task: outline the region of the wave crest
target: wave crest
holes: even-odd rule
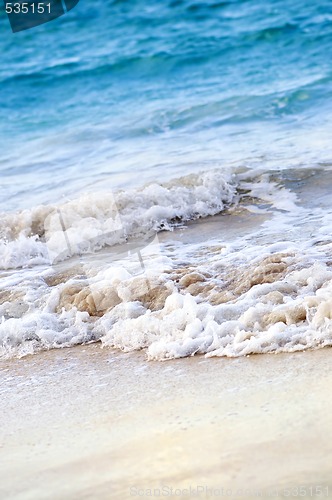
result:
[[[33,264],[60,261],[75,255],[98,250],[104,246],[122,243],[132,238],[145,237],[162,230],[170,230],[179,223],[219,213],[236,199],[236,189],[231,177],[227,178],[218,169],[202,173],[188,175],[166,183],[150,183],[138,189],[124,190],[113,192],[86,194],[74,200],[58,205],[39,206],[30,210],[26,210],[11,214],[2,214],[0,221],[0,233],[2,240],[0,244],[0,268],[5,269],[16,268]]]

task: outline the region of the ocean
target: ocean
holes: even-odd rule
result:
[[[3,11],[0,15],[0,76],[1,88],[0,111],[0,356],[4,359],[32,354],[45,350],[99,342],[101,346],[130,351],[143,350],[149,360],[164,360],[195,355],[236,357],[259,353],[291,352],[332,346],[332,149],[330,137],[332,122],[332,10],[328,0],[218,0],[82,1],[67,15],[39,27],[13,34]]]

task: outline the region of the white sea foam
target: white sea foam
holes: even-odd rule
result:
[[[187,230],[189,235],[185,241],[186,230],[180,228],[163,241],[156,238],[124,255],[110,259],[106,250],[89,256],[85,260],[71,259],[67,263],[6,272],[2,277],[3,286],[0,292],[0,357],[22,356],[43,349],[72,346],[79,343],[101,341],[102,345],[129,351],[145,349],[149,360],[163,360],[198,354],[233,357],[259,353],[289,352],[332,345],[332,219],[330,209],[319,206],[316,210],[302,206],[296,194],[269,181],[266,176],[253,182],[251,192],[247,180],[239,186],[248,191],[247,209],[267,216],[247,234],[228,232],[227,228],[241,221],[241,211],[220,218],[224,228],[212,236],[207,232],[209,225],[202,221]],[[121,192],[115,205],[115,196],[89,206],[91,196],[64,205],[62,220],[53,213],[47,227],[53,224],[48,251],[57,256],[71,234],[69,249],[82,250],[88,236],[95,236],[95,249],[102,245],[99,231],[113,228],[108,244],[123,241],[117,234],[119,217],[130,235],[155,229],[155,223],[171,228],[171,220],[178,216],[182,220],[219,212],[227,204],[235,200],[235,189],[216,172],[190,177],[159,187],[159,195],[154,199],[155,188],[146,187],[136,192],[134,202]],[[47,245],[36,235],[29,237],[23,226],[17,239],[8,240],[6,247],[15,242],[23,248],[25,239],[31,243],[31,253],[36,252],[34,245]],[[96,232],[80,235],[90,221]],[[253,192],[263,200],[266,191],[265,203],[252,200]],[[35,254],[36,264],[48,256]],[[206,194],[211,191],[214,195],[213,202],[209,202]],[[156,216],[149,213],[148,205],[158,212]],[[55,234],[63,241],[57,248]],[[47,214],[42,223],[51,215],[47,206]],[[63,231],[64,220],[69,228]],[[190,234],[200,235],[197,241]],[[34,221],[29,227],[38,227]]]
[[[176,290],[166,299],[164,307],[159,311],[145,313],[136,318],[117,319],[113,324],[111,311],[98,321],[98,331],[102,333],[103,344],[129,351],[146,347],[148,358],[160,360],[187,356],[199,353],[209,356],[240,356],[254,353],[289,352],[324,346],[332,345],[332,273],[325,263],[314,263],[309,267],[302,268],[301,256],[293,254],[290,272],[267,284],[261,277],[261,283],[257,283],[225,303],[214,305],[198,296],[193,296],[183,290]],[[250,271],[253,275],[256,267],[253,263]],[[248,276],[240,273],[240,276],[244,282]]]
[[[161,184],[149,184],[140,189],[134,189],[109,193],[86,194],[75,200],[55,206],[42,206],[12,214],[0,214],[0,269],[8,269],[63,260],[71,256],[98,250],[106,245],[113,245],[124,242],[131,238],[138,238],[163,230],[171,230],[176,223],[219,213],[224,209],[225,205],[233,202],[236,194],[232,176],[226,176],[217,170],[198,174],[194,174]]]
[[[237,262],[237,271],[227,279],[228,266],[225,274],[218,272],[218,259],[215,255],[209,266],[211,277],[199,282],[200,294],[192,287],[197,284],[197,276],[204,277],[205,267],[197,265],[194,274],[191,267],[181,271],[189,279],[180,281],[187,286],[181,286],[173,276],[170,266],[146,287],[144,277],[135,276],[121,266],[108,271],[111,277],[101,271],[91,278],[87,287],[83,289],[84,295],[77,301],[78,293],[69,294],[80,281],[70,279],[51,289],[40,303],[21,317],[9,318],[4,315],[8,302],[1,306],[3,317],[0,327],[1,355],[6,357],[26,355],[45,348],[66,347],[85,342],[101,340],[104,346],[109,346],[128,351],[146,349],[149,359],[162,360],[193,355],[199,353],[209,356],[240,356],[256,353],[289,352],[332,345],[332,271],[324,262],[323,253],[319,263],[308,254],[304,258],[291,247],[292,257],[282,256],[273,265],[285,264],[273,275],[270,262],[276,255],[271,248],[259,248],[260,260],[266,267],[266,275],[261,275],[263,267],[242,254],[242,250],[230,252],[226,260]],[[229,300],[225,297],[218,302],[223,283],[226,291],[234,294]],[[155,310],[150,304],[159,296],[162,300]],[[89,310],[92,300],[96,313]]]

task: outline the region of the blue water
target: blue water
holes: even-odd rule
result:
[[[202,2],[190,0],[118,0],[106,2],[81,0],[77,7],[65,16],[45,25],[13,35],[4,12],[0,18],[0,79],[1,87],[0,110],[0,211],[14,210],[74,197],[82,191],[140,184],[149,179],[161,180],[214,166],[241,165],[263,165],[266,169],[323,164],[331,159],[332,91],[331,53],[332,49],[332,8],[329,0],[235,0],[231,1],[209,0]]]

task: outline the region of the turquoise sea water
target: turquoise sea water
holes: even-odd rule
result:
[[[198,1],[188,0],[82,1],[66,16],[37,28],[13,35],[3,12],[0,19],[0,125],[1,150],[0,155],[0,211],[15,210],[74,196],[79,192],[98,188],[141,184],[146,179],[162,180],[211,166],[264,164],[265,168],[324,163],[331,157],[330,129],[332,121],[332,75],[330,54],[332,50],[332,9],[329,1],[269,0]]]
[[[186,0],[81,1],[69,14],[37,28],[12,35],[4,12],[0,19],[0,358],[26,355],[40,350],[97,341],[126,351],[145,349],[149,359],[165,359],[200,354],[208,356],[240,356],[253,353],[288,352],[332,345],[332,212],[331,201],[332,161],[331,131],[332,127],[332,9],[329,1],[269,0],[200,1]]]

